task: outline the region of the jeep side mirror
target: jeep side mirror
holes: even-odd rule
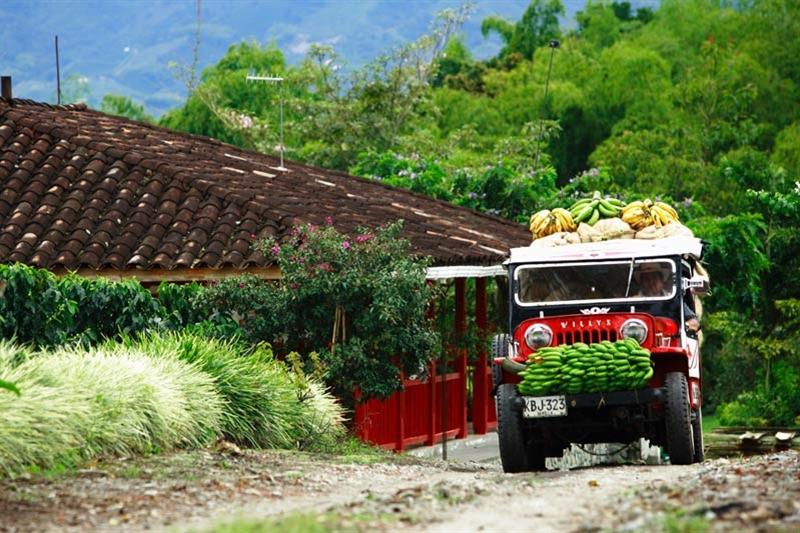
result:
[[[708,279],[697,276],[693,277],[688,279],[684,278],[682,281],[682,286],[684,291],[691,290],[693,294],[709,294],[709,283]]]

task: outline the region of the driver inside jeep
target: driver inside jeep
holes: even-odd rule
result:
[[[669,292],[666,287],[666,283],[670,276],[670,272],[656,263],[652,262],[641,264],[634,273],[634,278],[639,286],[640,290],[637,296],[649,297],[666,296]],[[692,332],[696,332],[700,330],[700,325],[697,316],[684,300],[683,304],[686,328]]]

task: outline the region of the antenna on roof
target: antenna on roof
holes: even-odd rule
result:
[[[58,37],[59,36],[55,35],[55,50],[56,66],[57,88],[57,104],[61,106],[61,97],[60,74],[60,69],[59,48]]]
[[[556,49],[560,47],[560,41],[554,39],[549,42],[549,47],[551,48],[551,52],[547,76],[545,86],[543,104],[547,105],[547,99],[549,83],[552,69],[553,57]],[[534,176],[538,171],[538,167],[541,143],[544,127],[544,118],[542,118],[540,123],[539,134],[537,138],[536,152],[534,164]]]
[[[247,77],[246,76],[247,81],[260,81],[272,84],[275,83],[279,85],[280,103],[280,143],[279,147],[280,157],[280,165],[276,170],[285,171],[289,171],[284,166],[284,113],[283,109],[284,101],[284,95],[283,86],[284,78],[277,76],[261,76],[255,75],[255,70],[251,69]]]

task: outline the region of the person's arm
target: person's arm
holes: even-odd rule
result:
[[[691,331],[696,332],[700,330],[701,328],[699,321],[696,314],[689,306],[684,299],[683,306],[685,322],[686,327]]]

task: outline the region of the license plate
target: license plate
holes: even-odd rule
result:
[[[567,416],[567,406],[564,396],[547,396],[545,397],[523,397],[524,402],[523,411],[523,417],[528,418],[535,418],[556,417]]]

